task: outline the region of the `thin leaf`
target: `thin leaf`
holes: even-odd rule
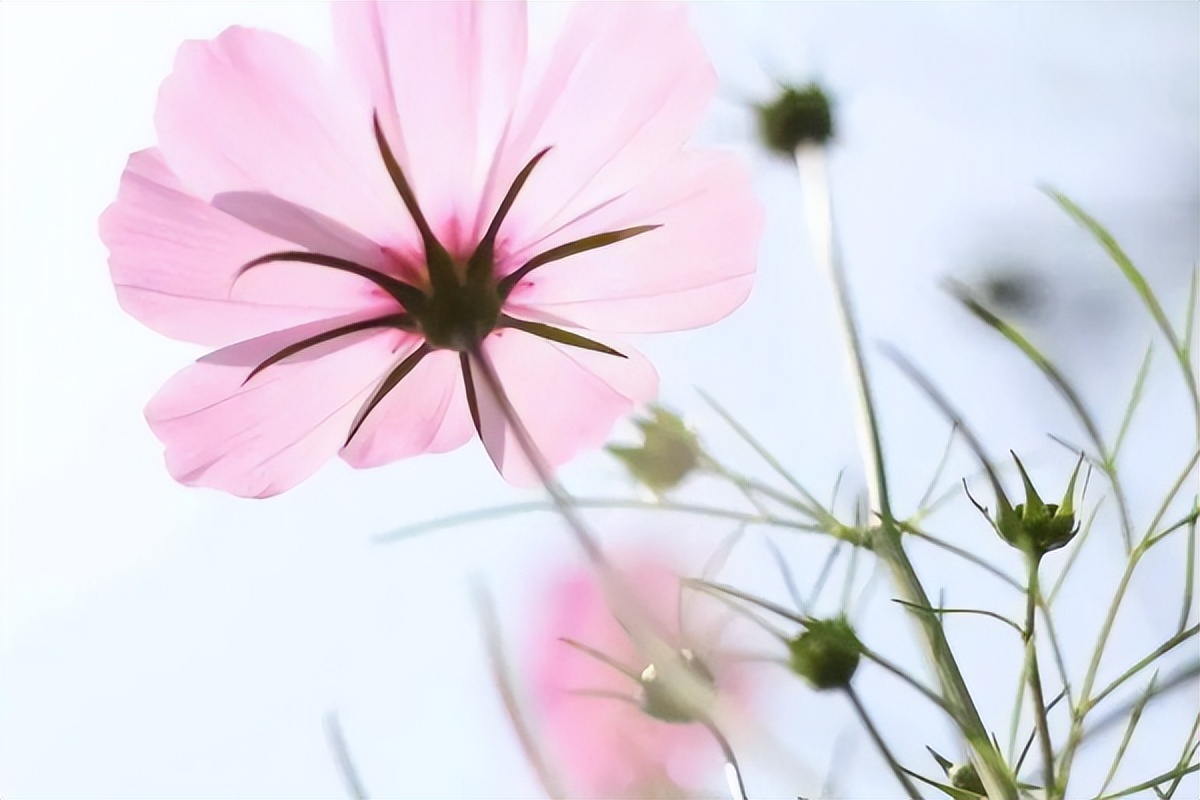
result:
[[[1200,280],[1200,267],[1193,269],[1189,289],[1189,293],[1185,317],[1183,352],[1189,363],[1191,362],[1191,354],[1196,333],[1196,326],[1195,322],[1197,302],[1198,284]]]
[[[525,756],[547,795],[555,800],[568,796],[559,777],[552,768],[545,754],[539,746],[536,734],[522,710],[510,669],[504,655],[499,624],[490,595],[482,585],[476,585],[474,593],[488,660],[496,689],[500,695],[514,732]]]
[[[1136,377],[1130,399],[1127,404],[1123,418],[1111,451],[1110,456],[1115,463],[1135,412],[1142,398],[1145,384],[1153,354],[1153,345],[1147,347]]]
[[[1134,786],[1097,798],[1097,800],[1113,800],[1133,794],[1158,785],[1167,781],[1182,777],[1200,770],[1200,764],[1194,764],[1187,767],[1178,767]]]
[[[718,415],[773,469],[790,485],[797,491],[809,506],[815,519],[831,528],[842,526],[831,512],[823,507],[816,499],[782,464],[765,446],[761,443],[727,410],[705,391],[698,390],[699,394]]]
[[[765,536],[765,541],[780,572],[790,597],[796,608],[802,614],[808,614],[810,606],[806,604],[795,581],[791,569],[777,545],[771,538]],[[832,549],[836,550],[840,542]]]
[[[640,682],[640,675],[632,669],[625,666],[610,656],[576,640],[566,637],[559,637],[559,641],[605,665],[636,682]]]
[[[1103,795],[1110,785],[1123,759],[1133,735],[1140,720],[1147,702],[1153,693],[1158,676],[1157,670],[1152,676],[1146,688],[1133,708],[1127,726],[1104,781],[1096,794]]]
[[[544,339],[566,345],[627,359],[624,354],[603,344],[578,334],[546,324],[518,319],[502,314],[499,321],[500,326],[519,330]]]
[[[348,795],[355,800],[366,800],[369,796],[350,755],[337,714],[330,711],[325,718],[325,729],[327,738],[335,758],[341,778]]]
[[[822,565],[822,567],[815,582],[810,596],[807,602],[807,607],[811,609],[816,606],[822,590],[831,574],[834,565],[843,545],[843,541],[838,541],[830,551]]]
[[[1196,636],[1200,629],[1200,625],[1195,625],[1188,629],[1175,634],[1149,654],[1128,669],[1096,695],[1090,702],[1088,708],[1093,708],[1125,682],[1159,658],[1181,644]]]
[[[900,769],[909,776],[943,792],[955,800],[978,800],[981,796],[972,792],[954,787],[928,778],[901,766]]]
[[[1196,563],[1197,515],[1200,509],[1194,509],[1191,516],[1187,541],[1184,591],[1178,627],[1181,632],[1185,628],[1191,612],[1194,588],[1195,568]]]
[[[1043,190],[1062,207],[1066,212],[1087,229],[1102,246],[1136,292],[1170,345],[1183,371],[1185,382],[1192,397],[1194,407],[1200,408],[1200,394],[1185,345],[1181,343],[1155,294],[1142,274],[1108,231],[1096,220],[1063,194],[1047,187]]]
[[[352,424],[345,443],[348,445],[360,429],[369,415],[378,405],[403,379],[409,375],[425,356],[433,350],[426,344],[422,344],[386,376],[366,403],[361,407]]]
[[[937,616],[945,614],[975,614],[991,618],[1004,623],[1011,627],[1024,639],[1025,632],[1020,625],[1004,616],[987,610],[963,608],[940,608],[924,607],[895,598],[891,600],[914,611],[927,613]]]
[[[535,269],[550,263],[592,250],[612,245],[659,228],[662,225],[642,225],[588,236],[550,249],[532,258],[521,267],[499,281],[497,289],[501,298],[505,300],[519,282],[527,275]]]
[[[1052,604],[1068,575],[1071,571],[1092,529],[1103,501],[1103,497],[1093,508],[1081,530],[1071,544],[1071,550],[1063,567],[1047,598],[1047,603]]]
[[[1120,513],[1122,535],[1127,553],[1132,547],[1132,522],[1122,486],[1117,477],[1115,465],[1094,419],[1082,398],[1057,367],[1017,330],[975,300],[964,285],[952,281],[947,284],[949,290],[971,313],[1000,334],[1021,351],[1043,374],[1057,390],[1085,429],[1111,482],[1115,499]]]
[[[650,502],[625,498],[574,498],[573,504],[579,508],[598,509],[625,509],[677,513],[726,519],[749,524],[760,524],[814,533],[825,533],[822,529],[806,524],[780,518],[734,511],[714,506],[679,503],[661,500]],[[536,512],[551,512],[557,510],[555,504],[544,502],[526,502],[480,509],[401,527],[375,536],[374,541],[381,544],[403,540],[446,528],[456,527],[477,522]]]
[[[925,491],[917,504],[918,514],[922,513],[933,494],[940,479],[948,463],[957,431],[957,426],[952,424],[947,440],[932,477]]]

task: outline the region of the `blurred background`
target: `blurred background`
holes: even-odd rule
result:
[[[551,514],[505,517],[383,545],[374,536],[460,511],[541,499],[503,483],[479,446],[359,473],[336,461],[294,491],[267,501],[246,501],[172,483],[140,409],[163,381],[202,351],[151,333],[117,308],[96,228],[129,153],[152,144],[155,94],[181,40],[212,37],[231,24],[265,27],[330,53],[328,8],[316,3],[4,3],[0,10],[2,474],[0,569],[0,795],[7,797],[343,797],[321,720],[336,710],[367,788],[376,797],[526,797],[539,793],[492,685],[470,586],[490,586],[513,664],[524,665],[554,577],[578,566],[581,555]],[[843,469],[843,512],[863,490],[840,340],[826,283],[809,256],[795,169],[756,146],[752,104],[769,99],[780,81],[820,80],[835,97],[838,131],[831,167],[839,232],[876,378],[899,509],[913,509],[938,461],[948,426],[875,347],[888,341],[916,359],[958,404],[996,455],[1016,449],[1040,486],[1063,487],[1074,458],[1046,434],[1080,440],[1079,430],[1053,390],[1011,348],[962,312],[938,286],[949,275],[970,284],[1028,332],[1078,385],[1108,434],[1116,430],[1153,326],[1097,245],[1036,188],[1047,183],[1068,194],[1112,229],[1180,325],[1198,249],[1200,6],[1194,3],[851,4],[696,3],[690,11],[721,76],[721,91],[699,140],[744,154],[768,213],[756,290],[741,311],[711,329],[639,340],[662,374],[662,400],[697,428],[710,450],[747,473],[769,474],[695,391],[710,391],[822,498]],[[896,787],[841,697],[819,696],[772,667],[763,667],[750,729],[736,734],[752,796],[817,796],[833,761],[837,796],[895,796]],[[1160,347],[1122,463],[1135,519],[1144,526],[1191,451],[1192,422],[1177,367]],[[1183,585],[1182,536],[1151,554],[1123,612],[1102,677],[1112,677],[1174,632]],[[1125,558],[1109,508],[1065,589],[1058,623],[1072,670],[1079,675]],[[1014,634],[983,619],[947,623],[984,716],[1004,740],[1021,656]],[[733,525],[657,512],[607,511],[589,516],[613,549],[647,542],[696,573]],[[959,758],[949,727],[916,697],[865,667],[860,690],[901,759],[936,775],[924,745]],[[1135,780],[1171,768],[1197,711],[1197,688],[1188,685],[1148,713],[1120,775]],[[863,640],[919,671],[921,657],[904,614],[862,559],[850,593]],[[948,605],[982,605],[1018,617],[1021,598],[959,562],[915,545],[914,555],[932,593],[943,587]],[[749,530],[733,551],[721,579],[780,600],[787,597],[760,530]],[[1015,573],[1019,562],[963,501],[930,522],[930,528]],[[638,491],[614,459],[596,452],[563,470],[565,484],[587,497],[630,497]],[[805,588],[812,585],[830,543],[813,535],[770,532]],[[1118,725],[1077,763],[1093,787],[1120,735]],[[534,6],[533,37],[546,41],[564,8]],[[699,481],[679,494],[737,506],[738,497]],[[949,488],[975,465],[957,452],[941,484]],[[838,611],[843,577],[837,571],[822,610]],[[1180,796],[1196,796],[1194,775]]]

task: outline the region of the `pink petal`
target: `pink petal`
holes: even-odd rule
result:
[[[420,364],[373,409],[353,439],[341,452],[342,458],[355,468],[374,467],[419,454],[445,452],[461,447],[473,437],[474,430],[468,409],[458,353],[447,351],[435,351],[424,358]]]
[[[285,346],[316,333],[364,318],[361,313],[274,333],[217,351],[175,375],[147,405],[146,416],[151,428],[166,447],[167,468],[175,479],[185,484],[220,489],[243,497],[265,497],[284,492],[311,475],[343,446],[356,413],[389,368],[419,344],[418,338],[394,330],[362,331],[311,349],[267,368],[243,384],[251,369]]]
[[[491,361],[510,402],[551,467],[562,464],[580,452],[604,444],[616,420],[656,394],[658,378],[653,366],[637,352],[618,343],[606,343],[625,354],[624,358],[553,343],[514,329],[495,331],[483,344],[484,353]],[[474,383],[478,398],[483,442],[498,471],[513,484],[529,486],[538,483],[538,476],[526,457],[497,399],[481,375],[479,366],[473,364]]]
[[[542,147],[554,148],[536,170],[514,208],[509,232],[513,241],[526,242],[539,239],[571,219],[645,182],[694,132],[716,87],[716,77],[698,37],[688,26],[684,4],[632,3],[578,3],[574,7],[541,80],[522,96],[510,135],[505,141],[497,171],[502,178],[484,204],[492,207],[524,164]]]
[[[384,127],[422,207],[439,237],[453,251],[472,245],[489,221],[497,201],[480,209],[480,196],[494,153],[514,105],[524,67],[526,44],[526,15],[524,2],[432,2],[428,3],[341,3],[333,5],[335,40],[341,58],[348,63],[359,80],[368,86]]]
[[[132,154],[122,178],[118,198],[100,218],[100,235],[110,251],[110,270],[121,306],[142,322],[171,337],[204,344],[219,345],[344,312],[378,302],[370,284],[356,277],[308,266],[275,264],[254,269],[234,283],[240,266],[265,253],[296,249],[295,244],[267,235],[214,208],[184,190],[155,149]]]
[[[579,696],[578,689],[606,691],[633,698],[639,685],[629,677],[560,640],[561,636],[587,644],[638,674],[646,665],[645,657],[638,653],[608,607],[593,572],[580,570],[562,576],[537,605],[545,611],[531,652],[533,689],[548,741],[566,769],[571,786],[591,797],[633,797],[658,796],[675,781],[692,789],[720,760],[720,754],[710,735],[699,725],[670,724],[652,719],[635,706],[620,700]],[[662,630],[679,637],[679,579],[658,554],[642,551],[616,554],[628,585],[636,594],[642,610],[656,620]],[[709,667],[722,667],[723,663],[707,660]],[[696,647],[685,639],[678,644]]]
[[[678,155],[655,179],[509,258],[508,268],[515,268],[537,253],[591,234],[654,223],[662,227],[618,243],[562,259],[536,269],[510,294],[509,305],[514,313],[532,318],[566,320],[579,327],[606,331],[645,332],[687,329],[715,322],[740,306],[750,291],[756,266],[758,240],[763,226],[763,211],[755,198],[747,172],[734,155],[717,152],[695,152]]]
[[[262,192],[332,218],[381,245],[392,245],[398,233],[406,240],[413,238],[411,222],[389,178],[374,139],[371,102],[361,86],[326,65],[311,51],[281,36],[258,30],[232,27],[210,42],[186,41],[179,49],[173,71],[161,86],[155,120],[165,161],[188,188],[206,200],[225,192]]]

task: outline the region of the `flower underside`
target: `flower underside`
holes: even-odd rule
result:
[[[527,275],[539,267],[584,252],[611,245],[656,229],[659,225],[643,225],[594,234],[549,249],[533,257],[505,277],[495,275],[495,243],[503,221],[538,162],[550,151],[549,146],[533,156],[513,181],[477,247],[464,264],[454,259],[433,233],[400,166],[394,156],[375,115],[374,134],[382,160],[421,237],[429,286],[425,290],[381,271],[347,259],[309,251],[281,251],[255,258],[241,267],[237,276],[261,265],[278,262],[300,262],[348,273],[368,280],[398,303],[399,311],[337,327],[286,346],[257,365],[247,376],[243,385],[269,367],[310,348],[364,330],[390,328],[421,336],[425,341],[397,365],[383,379],[355,417],[345,442],[349,444],[373,409],[430,353],[436,350],[458,351],[469,409],[476,431],[482,431],[469,355],[479,353],[482,341],[496,329],[513,328],[554,342],[623,358],[624,354],[584,336],[551,325],[514,318],[502,311],[508,296]]]

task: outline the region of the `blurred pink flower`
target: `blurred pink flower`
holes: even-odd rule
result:
[[[259,498],[288,490],[337,453],[354,467],[373,467],[417,454],[457,449],[478,432],[497,469],[513,483],[533,483],[535,476],[473,359],[486,356],[539,448],[554,466],[604,441],[615,419],[657,392],[653,366],[609,333],[669,331],[709,324],[740,306],[751,288],[761,216],[744,168],[729,154],[683,148],[715,89],[715,76],[681,5],[581,3],[574,8],[542,69],[527,69],[524,3],[335,3],[335,66],[290,40],[264,31],[232,27],[212,41],[184,43],[157,99],[158,146],[131,155],[115,202],[100,220],[119,300],[126,311],[167,336],[221,348],[174,376],[149,403],[145,416],[165,447],[168,470],[181,482]]]
[[[580,567],[561,576],[540,600],[547,614],[536,629],[530,654],[534,696],[549,753],[561,763],[572,790],[591,798],[691,796],[725,761],[713,735],[702,724],[661,721],[646,713],[633,702],[642,696],[632,675],[642,675],[647,665],[609,609],[593,571]],[[719,644],[721,619],[711,611],[695,593],[684,597],[684,613],[680,619],[680,584],[678,575],[658,555],[642,552],[618,558],[618,564],[641,605],[673,647],[692,653],[700,668],[712,676],[719,698],[742,708],[750,701],[746,675]],[[561,639],[573,640],[601,655],[593,655]],[[614,661],[621,669],[603,661]]]

